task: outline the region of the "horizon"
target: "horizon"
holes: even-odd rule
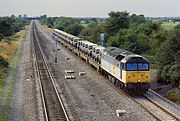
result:
[[[37,17],[44,16],[42,15],[47,15],[47,17],[65,17],[80,18],[107,18],[110,16],[66,16],[62,15],[58,16],[50,16],[46,14],[44,14],[36,16],[28,16],[27,14],[23,14],[21,15],[22,14],[17,15],[11,14],[11,15],[0,16],[1,17],[11,17],[13,15],[16,17],[18,17],[20,15],[23,17],[25,15],[27,15],[28,18]],[[149,18],[180,18],[180,14],[179,16],[146,16],[144,15],[144,17]],[[144,14],[135,14],[137,15],[142,15]],[[120,11],[114,11],[117,12],[122,12]],[[128,14],[131,15],[132,15],[132,14]],[[132,13],[134,14],[136,13]]]

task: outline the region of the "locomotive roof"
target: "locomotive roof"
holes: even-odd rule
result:
[[[139,63],[149,63],[147,59],[140,55],[129,55],[127,56],[121,60],[121,62],[128,63],[138,62]]]
[[[119,48],[113,47],[108,47],[104,50],[105,54],[106,54],[110,56],[119,61],[126,62],[131,62],[135,60],[139,62],[148,62],[148,60],[143,57],[144,56],[138,55],[133,53]]]
[[[113,57],[114,58],[115,58],[120,55],[126,57],[124,56],[132,55],[136,55],[133,53],[119,48],[113,47],[106,47],[105,49],[105,53],[106,51],[108,55]]]

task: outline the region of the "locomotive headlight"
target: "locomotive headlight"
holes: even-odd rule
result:
[[[138,82],[141,82],[141,80],[138,80]]]

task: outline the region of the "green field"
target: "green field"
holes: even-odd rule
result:
[[[167,29],[165,30],[170,30],[174,28],[176,25],[180,24],[180,22],[165,22],[161,24],[162,28]]]
[[[86,28],[88,27],[89,23],[85,24],[87,23],[82,23],[84,24],[80,24]]]

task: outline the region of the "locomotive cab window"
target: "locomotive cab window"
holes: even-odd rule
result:
[[[149,64],[147,63],[138,63],[138,70],[149,70]]]
[[[139,68],[138,67],[136,63],[127,63],[126,66],[126,70],[131,71],[135,71]]]
[[[137,71],[135,70],[144,71],[148,71],[149,69],[149,64],[147,63],[127,63],[126,66],[126,70],[129,71]]]

